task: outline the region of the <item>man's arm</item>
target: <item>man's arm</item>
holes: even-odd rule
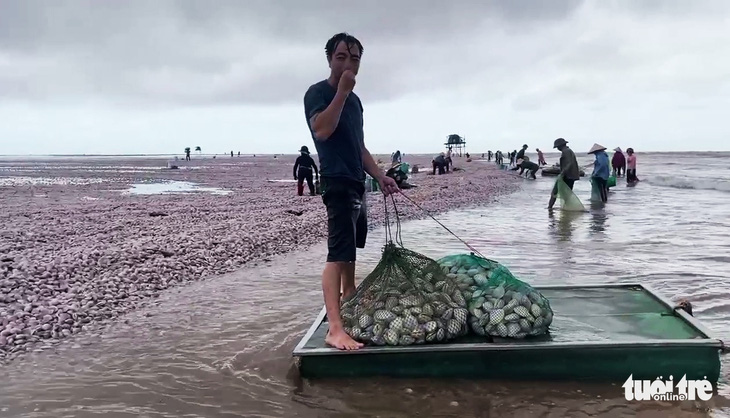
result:
[[[345,71],[340,79],[335,96],[331,102],[327,104],[321,90],[310,88],[305,95],[304,103],[311,130],[317,140],[324,141],[328,140],[339,124],[340,116],[347,98],[355,84],[355,75],[349,71]]]
[[[322,111],[318,113],[314,113],[310,118],[310,122],[314,135],[317,140],[324,141],[328,140],[339,124],[340,117],[347,97],[347,95],[338,91],[330,104]]]
[[[300,157],[298,157],[295,162],[293,169],[293,175],[296,179],[298,177],[297,175],[297,171],[300,161]]]

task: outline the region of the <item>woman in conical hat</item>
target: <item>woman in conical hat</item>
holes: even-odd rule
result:
[[[595,142],[593,146],[588,152],[588,154],[593,154],[597,152],[598,151],[605,151],[606,149],[607,148],[603,146],[596,143]]]

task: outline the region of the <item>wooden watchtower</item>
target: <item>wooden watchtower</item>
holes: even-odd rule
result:
[[[460,136],[457,134],[452,134],[447,136],[447,142],[444,144],[447,149],[452,148],[452,154],[456,154],[461,157],[466,150],[466,143],[465,138]]]

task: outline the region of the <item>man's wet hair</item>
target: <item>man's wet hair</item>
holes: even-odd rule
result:
[[[354,45],[358,46],[359,51],[361,56],[363,53],[363,47],[359,40],[353,36],[345,32],[335,35],[327,41],[325,48],[326,54],[328,61],[331,61],[332,57],[337,46],[340,42],[345,42],[348,48],[348,51],[353,52],[349,49]]]

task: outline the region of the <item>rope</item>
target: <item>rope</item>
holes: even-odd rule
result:
[[[386,245],[393,242],[392,229],[390,225],[390,217],[388,213],[388,199],[384,195],[384,218],[386,234]],[[402,239],[400,218],[395,201],[395,199],[391,196],[392,201],[395,215],[396,231],[395,238],[395,242],[402,247],[403,246]]]
[[[487,258],[483,255],[476,249],[470,245],[453,232],[447,227],[439,221],[426,210],[410,198],[410,197],[403,193],[400,193],[400,195],[407,199],[411,203],[417,208],[419,209],[448,232],[452,235],[462,243],[470,250],[475,254],[476,254],[483,258]]]

